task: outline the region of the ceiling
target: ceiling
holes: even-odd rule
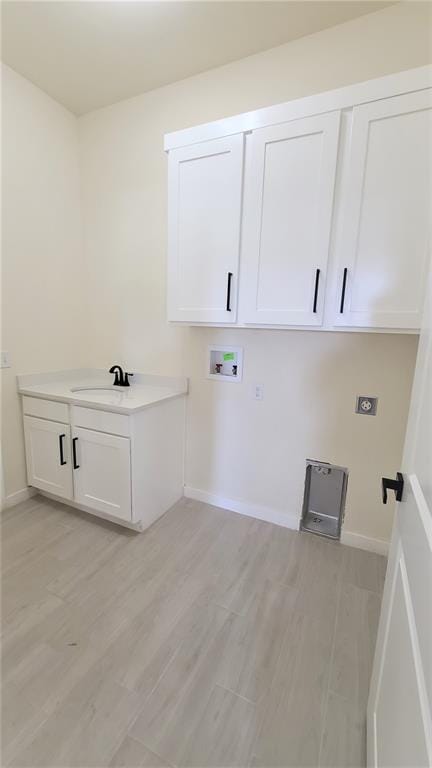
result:
[[[365,0],[305,1],[274,2],[270,0],[260,2],[236,1],[185,2],[124,0],[62,0],[7,0],[2,3],[2,60],[15,70],[38,86],[74,113],[81,114],[224,64],[380,9],[392,3]]]

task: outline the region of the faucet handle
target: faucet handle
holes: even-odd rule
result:
[[[130,386],[129,377],[131,377],[135,374],[129,372],[125,372],[124,377],[124,386]]]

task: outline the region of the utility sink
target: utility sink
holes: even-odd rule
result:
[[[109,393],[119,392],[112,387],[74,387],[76,388],[71,388],[71,392],[75,393],[77,392],[89,394],[97,394],[105,392],[111,392]]]
[[[140,531],[148,527],[171,507],[183,494],[183,459],[185,399],[189,385],[184,377],[166,377],[135,372],[131,386],[116,385],[106,370],[87,368],[18,376],[18,387],[21,395],[27,456],[32,459],[28,466],[29,484],[50,495],[83,511]],[[37,467],[33,466],[33,457],[37,457]]]
[[[127,394],[123,389],[114,388],[114,386],[109,387],[99,386],[88,387],[82,386],[80,387],[75,387],[70,390],[74,395],[79,397],[82,396],[83,400],[109,405],[118,405],[125,401]]]

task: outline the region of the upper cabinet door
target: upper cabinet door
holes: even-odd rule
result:
[[[431,91],[421,91],[375,102],[354,108],[350,156],[344,198],[343,227],[338,262],[338,292],[334,324],[348,326],[392,328],[419,328],[422,308],[427,260],[431,190]]]
[[[251,155],[246,184],[242,281],[244,285],[244,322],[261,324],[304,325],[318,326],[322,324],[324,298],[336,170],[340,117],[339,111],[328,114],[297,120],[278,126],[254,131],[251,138]]]
[[[168,283],[168,319],[176,321],[230,323],[236,322],[242,187],[244,138],[242,134],[174,150],[169,153],[169,184]]]

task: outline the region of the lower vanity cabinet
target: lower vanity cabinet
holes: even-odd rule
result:
[[[129,521],[131,520],[131,472],[130,439],[128,438],[77,427],[73,427],[72,434],[72,445],[74,498],[77,503],[87,506],[114,517]]]
[[[73,500],[73,483],[71,463],[71,429],[69,424],[59,423],[41,418],[24,415],[24,430],[28,481],[29,485],[68,500]]]
[[[31,486],[106,514],[131,522],[131,462],[129,438],[58,423],[43,419],[26,415],[24,419],[24,426],[28,481]]]
[[[143,531],[176,502],[183,495],[184,397],[175,397],[129,414],[113,412],[23,395],[24,429],[28,484],[48,494],[83,510]]]

